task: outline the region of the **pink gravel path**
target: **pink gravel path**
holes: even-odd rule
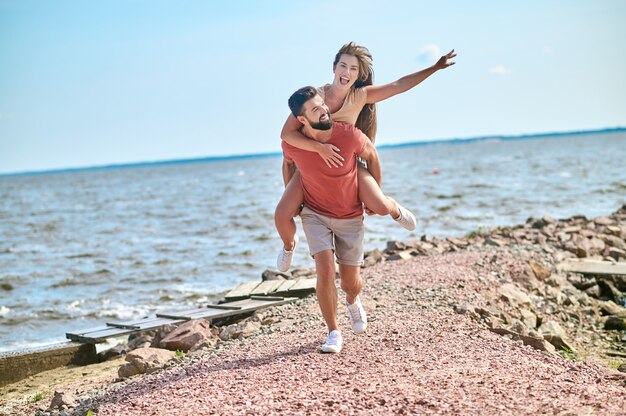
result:
[[[366,335],[353,335],[340,306],[345,349],[338,355],[327,355],[317,352],[326,335],[314,298],[276,308],[275,314],[283,320],[272,325],[272,333],[259,335],[200,360],[141,378],[135,382],[105,393],[92,404],[98,415],[197,415],[222,414],[235,415],[294,414],[301,415],[354,414],[379,415],[383,414],[560,415],[624,415],[626,411],[626,389],[593,363],[577,362],[550,356],[492,333],[466,315],[455,314],[453,306],[461,302],[480,303],[478,292],[497,285],[496,277],[476,263],[487,255],[475,253],[456,253],[381,264],[363,271],[366,279],[363,302],[370,316],[370,325]]]

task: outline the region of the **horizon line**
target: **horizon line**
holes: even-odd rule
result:
[[[239,154],[216,156],[208,156],[188,158],[109,164],[86,166],[10,172],[0,173],[0,177],[74,172],[81,171],[89,171],[136,167],[159,166],[220,161],[275,157],[281,156],[283,152],[264,152],[262,153]],[[466,144],[492,140],[518,140],[548,138],[553,137],[592,134],[604,134],[622,132],[626,132],[626,127],[619,126],[606,128],[555,132],[509,135],[496,135],[461,138],[434,139],[391,144],[385,144],[377,146],[378,150],[445,144]]]

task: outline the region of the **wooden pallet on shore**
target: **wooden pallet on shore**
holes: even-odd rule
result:
[[[228,301],[238,300],[248,298],[251,296],[262,295],[273,296],[271,295],[290,296],[295,296],[299,297],[304,296],[315,291],[316,281],[315,277],[308,279],[278,280],[272,280],[260,282],[246,282],[239,285],[225,295],[225,299]]]
[[[156,328],[168,324],[176,324],[195,319],[207,319],[212,320],[227,317],[246,314],[265,307],[276,306],[295,301],[298,297],[257,296],[253,296],[248,298],[217,305],[207,305],[207,307],[170,313],[159,313],[154,317],[124,322],[109,322],[103,327],[94,328],[78,332],[66,333],[66,337],[72,341],[95,344],[105,342],[107,338],[112,338]]]
[[[626,275],[626,263],[614,263],[606,261],[588,260],[567,259],[558,265],[557,269],[568,272],[571,272],[594,275]]]

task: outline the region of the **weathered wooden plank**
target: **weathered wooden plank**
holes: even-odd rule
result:
[[[614,263],[605,261],[589,260],[582,260],[568,259],[558,265],[557,268],[564,271],[586,274],[605,275],[626,275],[626,263]]]
[[[88,343],[98,343],[103,342],[108,338],[116,337],[132,333],[155,328],[165,324],[175,324],[194,319],[214,319],[248,313],[260,308],[285,304],[297,300],[295,297],[288,298],[263,296],[256,296],[253,298],[248,298],[220,305],[209,305],[209,307],[169,314],[157,314],[157,318],[146,318],[134,321],[116,324],[116,327],[102,327],[80,332],[70,333],[66,333],[66,337],[73,341]]]
[[[281,285],[277,287],[273,293],[271,294],[276,295],[282,295],[287,294],[289,289],[297,282],[297,280],[292,279],[288,280],[280,281]]]
[[[110,327],[122,329],[132,329],[130,330],[140,329],[140,326],[136,325],[132,325],[124,323],[113,323],[107,322],[105,326]]]
[[[317,279],[313,278],[308,279],[303,279],[297,280],[295,284],[289,289],[289,293],[294,292],[314,292],[316,289],[316,285]]]
[[[250,294],[261,282],[245,282],[240,284],[232,290],[225,295],[225,300],[232,300],[245,298],[250,296]]]
[[[250,294],[252,296],[262,296],[267,295],[273,292],[280,286],[281,286],[283,281],[279,280],[267,280],[258,285]]]

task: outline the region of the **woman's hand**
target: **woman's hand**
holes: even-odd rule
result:
[[[455,64],[455,62],[448,62],[448,60],[456,57],[457,56],[453,49],[448,53],[440,58],[435,65],[435,69],[437,70],[444,69],[450,66]]]
[[[320,156],[329,167],[338,167],[343,166],[344,159],[339,153],[340,149],[335,146],[331,144],[324,143],[320,143],[320,147],[318,149],[318,153]]]

